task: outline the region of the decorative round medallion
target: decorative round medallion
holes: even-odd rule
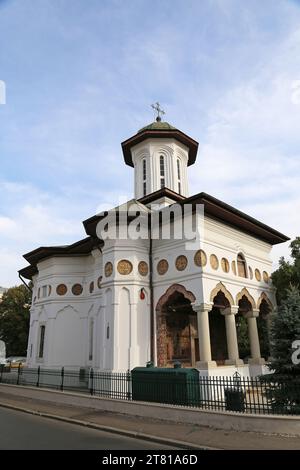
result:
[[[213,254],[211,255],[210,256],[210,262],[212,269],[217,270],[219,266],[219,262],[217,256]]]
[[[269,281],[269,276],[267,272],[265,271],[263,271],[263,279],[265,283],[268,283]]]
[[[203,250],[199,250],[195,253],[194,258],[194,262],[196,266],[203,267],[207,264],[207,258],[206,254]]]
[[[259,270],[257,269],[255,269],[255,277],[258,282],[262,281],[261,280],[261,274]]]
[[[249,265],[249,278],[252,279],[253,279],[253,270]]]
[[[113,266],[111,262],[107,262],[105,265],[105,270],[104,268],[105,276],[107,277],[111,276],[113,272]]]
[[[89,285],[89,292],[92,293],[93,293],[94,289],[94,281],[91,281]]]
[[[225,258],[223,257],[221,260],[221,264],[222,268],[225,273],[228,273],[230,268],[229,263],[229,261]]]
[[[236,266],[236,262],[234,261],[232,261],[231,268],[232,266],[232,271],[234,274],[235,276],[237,273]]]
[[[99,276],[97,280],[97,285],[99,289],[101,289],[101,285],[102,279],[104,277],[100,276]]]
[[[72,286],[72,291],[73,295],[81,295],[81,294],[83,290],[83,288],[81,284],[77,283]]]
[[[143,276],[147,276],[149,270],[148,265],[145,261],[141,261],[140,263],[139,261],[138,268],[139,274]]]
[[[51,294],[52,288],[49,284],[48,289],[48,296],[52,295]]]
[[[125,275],[129,275],[132,271],[133,267],[132,263],[128,260],[123,259],[118,262],[117,269],[119,273],[120,274]]]
[[[176,268],[178,271],[182,271],[186,269],[188,262],[187,257],[183,255],[181,255],[177,257],[175,263]]]
[[[157,270],[158,274],[162,275],[166,273],[168,270],[169,265],[167,260],[163,259],[159,261],[157,265]]]
[[[59,284],[56,289],[56,293],[59,295],[65,295],[67,292],[67,286],[64,284]]]

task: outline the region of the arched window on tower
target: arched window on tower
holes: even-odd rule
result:
[[[181,194],[181,176],[180,165],[180,161],[181,160],[177,159],[177,169],[178,185],[178,193]]]
[[[239,253],[237,257],[237,264],[238,272],[238,276],[242,277],[247,278],[247,268],[245,259],[243,255],[244,254]]]
[[[145,196],[147,191],[147,176],[146,163],[146,159],[143,159],[142,163],[143,167],[142,166],[143,174],[143,196]]]
[[[164,188],[165,186],[165,158],[162,154],[160,157],[160,188]]]

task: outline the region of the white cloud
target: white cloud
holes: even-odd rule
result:
[[[5,234],[9,234],[13,233],[16,229],[16,225],[15,221],[8,217],[4,217],[0,216],[0,235]]]
[[[20,284],[22,282],[18,278],[17,272],[20,267],[20,258],[19,253],[8,248],[0,248],[0,287],[9,287]]]
[[[0,285],[9,286],[18,282],[17,271],[28,263],[22,257],[24,253],[28,252],[40,246],[67,244],[78,240],[86,236],[79,217],[74,216],[73,206],[74,200],[64,200],[63,196],[53,196],[31,185],[15,183],[8,181],[2,181],[0,187],[5,190],[4,197],[9,203],[8,208],[4,203],[2,210],[9,210],[9,215],[0,214],[0,235],[1,239],[0,262]]]
[[[299,131],[300,113],[300,105],[292,101],[293,80],[300,76],[300,64],[297,58],[300,45],[300,29],[295,31],[279,46],[273,50],[273,55],[268,58],[257,75],[229,90],[211,111],[205,140],[198,158],[197,171],[192,173],[191,178],[193,192],[205,191],[235,206],[265,223],[286,234],[292,238],[300,234],[300,192],[300,135]],[[280,254],[288,255],[288,244],[276,246],[272,255],[275,262]]]
[[[21,255],[39,245],[69,243],[85,235],[80,221],[104,208],[118,205],[118,194],[133,190],[133,170],[124,166],[119,142],[151,120],[150,106],[151,100],[161,99],[167,111],[167,120],[201,141],[198,162],[190,172],[191,194],[203,190],[245,211],[291,236],[300,232],[295,208],[299,208],[300,140],[299,126],[300,106],[293,98],[295,80],[300,80],[299,48],[300,44],[299,8],[290,2],[257,1],[241,6],[240,0],[212,0],[205,2],[189,1],[189,9],[179,0],[171,10],[158,1],[153,4],[137,1],[131,7],[118,1],[106,5],[86,7],[79,0],[75,0],[71,13],[64,1],[55,6],[48,0],[46,6],[25,6],[17,1],[2,19],[0,35],[7,40],[8,61],[4,63],[9,80],[11,105],[5,107],[6,114],[1,129],[1,155],[7,180],[0,182],[1,199],[0,226],[3,262],[7,264],[1,272],[5,285],[22,262]],[[8,253],[18,253],[18,264],[8,262]],[[24,71],[22,80],[16,77],[15,62]],[[29,24],[24,18],[31,19],[33,11],[39,20]],[[33,183],[13,182],[13,178]],[[21,42],[28,55],[22,53]]]

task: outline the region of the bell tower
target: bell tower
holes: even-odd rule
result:
[[[135,173],[135,198],[139,199],[163,188],[167,188],[185,197],[188,197],[188,188],[187,167],[193,164],[196,159],[198,147],[198,143],[190,137],[174,127],[167,122],[161,120],[161,115],[165,113],[160,107],[159,102],[151,106],[156,110],[157,114],[156,120],[152,123],[141,129],[132,137],[121,143],[122,147],[125,163],[130,166],[134,167]]]

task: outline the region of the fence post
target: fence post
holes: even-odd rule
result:
[[[38,366],[38,372],[37,370],[38,376],[36,386],[37,387],[39,387],[40,377],[40,366]]]
[[[94,372],[92,367],[90,370],[90,394],[93,395],[94,393]]]
[[[130,400],[131,400],[131,373],[129,369],[128,368],[126,375],[127,394],[127,399]]]
[[[62,367],[61,372],[61,381],[60,390],[63,391],[64,387],[64,367]]]
[[[21,363],[19,363],[18,368],[17,383],[15,384],[19,385],[20,381],[21,366]]]
[[[5,367],[4,364],[1,364],[0,368],[1,368],[0,383],[2,383],[2,379],[4,368]]]

